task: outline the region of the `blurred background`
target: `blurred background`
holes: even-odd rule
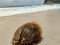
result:
[[[60,8],[60,0],[0,0],[0,16],[5,16],[10,15],[17,14],[30,13],[30,12],[33,13],[31,12],[41,11],[45,10],[56,9]]]
[[[27,6],[36,5],[49,4],[59,4],[60,2],[60,0],[0,0],[0,7],[17,7],[21,6],[19,7],[23,6]]]

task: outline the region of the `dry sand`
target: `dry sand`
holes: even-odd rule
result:
[[[27,22],[36,22],[42,26],[43,35],[43,39],[41,43],[37,45],[60,45],[60,9],[56,9],[54,10],[50,10],[38,12],[32,13],[28,14],[30,13],[26,14],[17,14],[12,16],[0,17],[0,45],[12,45],[11,42],[12,36],[13,38],[13,33],[15,32],[18,27]]]

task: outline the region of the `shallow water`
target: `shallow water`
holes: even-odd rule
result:
[[[60,9],[60,4],[53,4],[51,5],[41,5],[31,6],[19,7],[12,7],[0,8],[0,17],[4,16],[8,16],[16,14],[20,14],[29,13],[35,12],[48,10],[55,9]]]

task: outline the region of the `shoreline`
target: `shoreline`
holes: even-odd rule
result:
[[[40,11],[52,10],[55,9],[60,9],[60,5],[55,4],[53,5],[45,5],[37,6],[25,7],[19,7],[15,8],[17,7],[13,8],[0,8],[0,17],[4,16],[8,16],[18,14],[23,14],[28,13],[32,13]]]

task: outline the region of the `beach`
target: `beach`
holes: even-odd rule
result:
[[[8,7],[0,8],[0,17],[5,16],[9,16],[17,14],[23,14],[28,13],[32,13],[40,11],[50,10],[55,9],[60,9],[60,4],[53,4],[51,5],[39,5],[33,6],[29,6],[17,7]]]
[[[37,45],[60,45],[60,9],[53,9],[51,10],[40,11],[32,13],[18,14],[13,15],[9,16],[4,16],[0,17],[0,45],[12,45],[11,42],[11,41],[13,37],[13,35],[17,28],[24,24],[28,22],[35,22],[39,24],[40,26],[41,24],[42,30],[42,34],[43,40],[41,41],[42,42]]]

